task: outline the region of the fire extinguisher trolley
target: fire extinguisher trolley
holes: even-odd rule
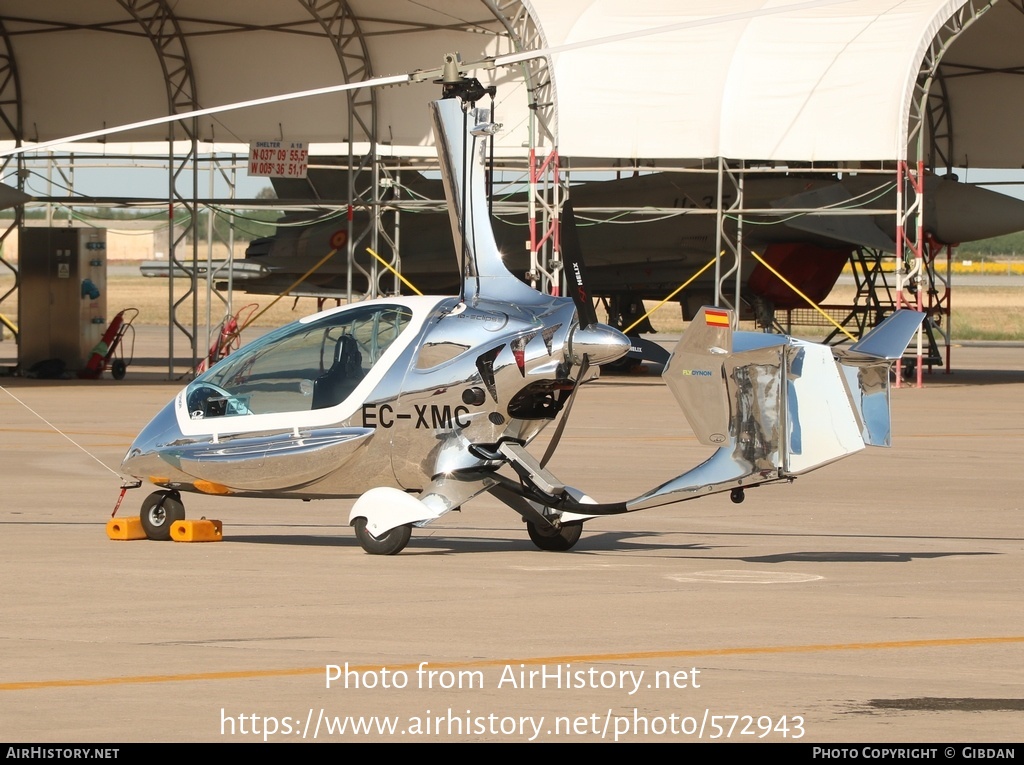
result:
[[[79,371],[79,377],[85,379],[98,379],[106,369],[110,369],[112,377],[118,381],[125,377],[127,368],[133,359],[135,334],[133,322],[140,312],[138,308],[126,308],[119,312],[110,323],[101,340],[93,349],[85,369]],[[123,340],[130,330],[131,337],[130,348],[126,357],[123,351]]]

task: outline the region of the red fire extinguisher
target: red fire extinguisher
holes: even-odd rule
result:
[[[111,348],[111,344],[117,337],[123,322],[124,311],[120,311],[113,319],[102,337],[101,341],[93,348],[85,369],[80,372],[80,377],[90,379],[96,379],[102,374],[105,368],[107,358]]]

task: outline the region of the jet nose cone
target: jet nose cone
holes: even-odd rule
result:
[[[610,326],[602,324],[592,324],[584,328],[576,327],[570,337],[567,354],[567,358],[574,364],[580,364],[584,355],[588,357],[590,363],[598,365],[612,362],[622,357],[630,351],[631,345],[629,340],[622,332]]]
[[[1024,201],[1010,196],[979,187],[935,177],[926,188],[925,199],[925,224],[940,242],[953,244],[984,239],[1024,230]]]

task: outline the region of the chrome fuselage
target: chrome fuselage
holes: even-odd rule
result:
[[[506,437],[529,442],[558,411],[560,393],[571,387],[579,365],[571,346],[586,341],[589,355],[597,354],[604,339],[578,329],[571,299],[537,295],[531,306],[478,299],[471,306],[453,297],[382,299],[329,310],[283,327],[217,364],[181,391],[138,436],[124,459],[121,472],[166,488],[215,494],[303,498],[354,497],[381,485],[417,492],[438,475],[480,469],[488,462],[470,451],[469,444],[493,444]],[[337,373],[340,338],[350,338],[358,361]],[[620,355],[629,342],[616,333],[606,335],[610,355]]]

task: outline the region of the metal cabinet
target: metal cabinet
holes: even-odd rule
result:
[[[84,367],[93,348],[101,339],[107,324],[106,309],[106,230],[91,228],[21,228],[19,235],[19,325],[20,329],[19,366],[25,371],[41,360],[61,359],[71,373]]]

